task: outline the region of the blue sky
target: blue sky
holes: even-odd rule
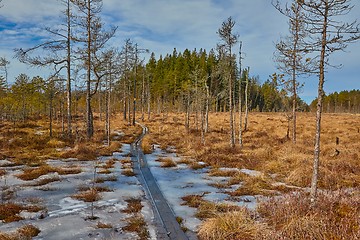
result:
[[[271,0],[253,0],[249,1],[241,0],[103,0],[103,5],[102,17],[105,23],[114,26],[119,26],[115,37],[111,41],[111,45],[121,47],[126,39],[130,38],[142,48],[146,48],[155,53],[157,57],[172,52],[175,47],[180,52],[187,48],[191,50],[203,48],[208,51],[216,46],[219,40],[216,32],[223,21],[232,16],[236,22],[235,31],[240,35],[240,39],[243,43],[244,58],[243,67],[250,67],[252,75],[258,75],[263,83],[273,72],[278,72],[273,61],[274,44],[283,36],[287,34],[287,19],[276,11],[271,4]],[[46,34],[43,29],[47,26],[55,26],[59,24],[62,7],[59,0],[3,0],[3,6],[0,10],[0,57],[6,57],[11,63],[9,70],[9,82],[21,73],[25,73],[32,77],[38,75],[45,78],[50,74],[48,69],[30,68],[14,59],[14,48],[27,48],[35,45],[45,38]],[[343,64],[342,69],[329,69],[326,75],[325,91],[329,92],[356,89],[360,89],[360,41],[349,46],[345,52],[336,53],[330,58],[333,64]],[[305,83],[301,94],[302,98],[308,102],[314,99],[317,94],[317,77],[299,79]],[[354,20],[360,16],[360,4],[359,0],[353,0],[353,4],[357,4],[349,16],[345,20]]]

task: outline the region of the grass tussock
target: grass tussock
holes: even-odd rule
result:
[[[143,207],[141,203],[141,199],[135,198],[132,198],[125,200],[127,203],[127,208],[121,211],[121,212],[129,214],[139,213]]]
[[[320,193],[314,207],[310,202],[307,194],[300,192],[290,194],[280,198],[272,198],[268,201],[262,202],[258,207],[258,212],[270,228],[271,232],[267,239],[355,239],[359,239],[360,235],[360,199],[359,195],[343,191],[336,192]]]
[[[150,135],[145,135],[143,139],[142,138],[141,146],[143,150],[144,154],[151,154],[153,151],[153,145]]]
[[[36,179],[40,177],[41,176],[51,173],[58,173],[59,175],[63,175],[76,174],[81,173],[81,169],[79,168],[63,168],[53,167],[49,165],[45,164],[43,164],[38,167],[32,168],[28,168],[24,169],[22,173],[15,176],[24,181],[28,181]]]
[[[133,232],[137,233],[138,236],[140,240],[145,240],[149,239],[150,235],[149,232],[146,227],[147,225],[142,215],[135,215],[126,219],[127,223],[128,224],[121,229],[124,231]]]
[[[36,227],[30,224],[23,226],[12,233],[6,233],[0,232],[0,239],[5,240],[30,240],[37,236],[41,231]]]
[[[177,163],[173,160],[170,158],[161,158],[157,160],[157,161],[161,162],[161,167],[166,168],[176,167],[177,165]]]
[[[102,229],[111,229],[113,226],[110,224],[99,222],[98,222],[96,226],[97,228]]]
[[[21,205],[17,203],[9,202],[8,203],[4,203],[0,204],[0,220],[5,223],[16,222],[22,220],[22,218],[19,214],[23,211],[34,212],[38,212],[44,209],[44,208],[38,205],[30,204],[26,205]]]
[[[0,204],[0,220],[6,223],[18,221],[22,220],[22,219],[19,215],[20,212],[24,210],[24,207],[21,205],[13,203],[2,203],[4,204]]]
[[[91,143],[79,143],[72,149],[63,153],[61,156],[63,158],[76,158],[79,160],[95,160],[96,158],[99,154],[96,147]]]
[[[136,176],[136,175],[133,170],[134,169],[127,168],[129,169],[126,169],[122,170],[121,174],[128,177]]]
[[[243,208],[241,210],[235,211],[220,214],[203,222],[199,229],[198,236],[200,240],[216,240],[220,239],[224,240],[243,239],[253,240],[257,239],[261,239],[266,231],[265,225],[256,222],[250,212]]]
[[[94,188],[91,188],[91,189],[75,194],[71,196],[72,198],[86,202],[95,202],[101,200],[101,196],[99,192]]]
[[[133,198],[131,198],[126,200],[127,204],[127,208],[121,211],[124,213],[131,214],[132,216],[126,219],[127,223],[126,227],[122,227],[123,231],[133,232],[137,233],[138,237],[142,240],[146,240],[149,239],[150,235],[148,230],[147,229],[147,224],[144,219],[140,212],[143,207],[141,203],[141,199]]]
[[[111,181],[113,182],[117,181],[117,176],[113,175],[109,175],[111,176],[99,177],[98,176],[95,180],[95,183],[103,183],[107,181]]]

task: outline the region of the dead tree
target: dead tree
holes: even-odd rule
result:
[[[233,78],[234,77],[233,70],[233,65],[232,46],[237,43],[238,36],[233,33],[233,29],[235,25],[235,21],[230,16],[227,20],[222,23],[222,27],[217,32],[220,37],[223,41],[224,42],[221,46],[227,51],[224,52],[228,55],[224,58],[228,63],[228,90],[229,94],[228,98],[229,100],[230,122],[230,145],[231,147],[235,147],[235,133],[234,118],[233,87],[234,83]]]
[[[329,58],[332,53],[339,51],[343,51],[349,43],[352,43],[360,39],[360,31],[358,21],[350,22],[343,22],[340,17],[348,14],[353,7],[351,4],[351,0],[303,0],[298,2],[300,2],[304,12],[304,17],[305,21],[308,26],[307,30],[309,34],[311,34],[308,44],[309,49],[315,54],[314,59],[317,64],[317,73],[319,77],[316,117],[316,123],[315,142],[314,153],[313,172],[312,176],[310,198],[312,202],[315,202],[317,197],[317,189],[319,168],[320,154],[321,119],[322,115],[322,109],[324,93],[325,71],[327,66],[331,66],[329,62]]]

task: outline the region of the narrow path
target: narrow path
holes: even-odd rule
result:
[[[141,148],[141,141],[148,131],[146,127],[140,125],[143,129],[142,133],[134,142],[131,146],[132,158],[134,165],[134,170],[145,189],[151,201],[154,212],[157,228],[157,234],[158,239],[184,240],[188,240],[188,238],[185,234],[176,220],[174,213],[168,204],[161,191],[154,177],[151,172],[146,160],[145,156]]]

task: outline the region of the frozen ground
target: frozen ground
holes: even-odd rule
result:
[[[91,204],[71,198],[79,186],[87,186],[93,183],[94,161],[79,161],[75,159],[63,159],[59,160],[48,160],[49,165],[65,167],[76,166],[82,169],[81,174],[63,175],[51,174],[40,178],[59,177],[60,181],[52,182],[40,187],[25,186],[32,182],[22,181],[14,176],[20,173],[22,167],[11,168],[3,167],[7,160],[0,161],[0,169],[6,169],[8,173],[6,177],[1,179],[1,187],[5,184],[5,178],[7,185],[16,190],[15,202],[39,201],[47,210],[43,212],[35,213],[22,212],[21,216],[25,219],[18,222],[8,223],[0,223],[0,231],[8,232],[29,223],[39,228],[41,232],[35,239],[53,240],[94,239],[137,239],[137,234],[121,231],[126,224],[126,219],[130,215],[120,212],[127,207],[126,199],[133,198],[141,198],[144,207],[141,212],[145,219],[152,239],[156,239],[154,216],[149,202],[146,198],[143,188],[136,177],[127,177],[121,174],[122,163],[117,161],[110,175],[117,176],[117,181],[108,181],[102,184],[109,187],[114,191],[101,193],[102,199],[94,203],[94,215],[99,218],[95,220],[87,220],[91,214]],[[175,214],[184,220],[184,226],[192,232],[189,236],[194,236],[201,221],[194,216],[197,209],[182,205],[181,197],[192,194],[203,194],[205,200],[216,202],[224,202],[254,208],[257,200],[252,196],[244,196],[235,200],[228,195],[225,191],[234,190],[239,186],[233,186],[229,189],[219,189],[209,185],[215,183],[221,183],[227,181],[228,177],[212,177],[207,174],[208,168],[193,170],[186,165],[178,163],[176,167],[162,169],[160,161],[155,161],[160,158],[171,158],[177,163],[181,159],[172,151],[161,150],[159,146],[155,146],[154,152],[146,156],[150,169],[164,195]],[[120,152],[115,152],[111,157],[99,157],[98,162],[104,162],[110,158],[121,160],[130,154],[130,145],[124,144]],[[99,222],[112,225],[110,229],[103,229],[96,227]],[[250,175],[257,175],[257,172],[242,169],[241,171]],[[234,169],[221,169],[225,171]]]
[[[161,167],[161,162],[155,160],[162,158],[170,158],[176,162],[180,162],[181,159],[178,157],[176,153],[161,150],[159,146],[155,146],[154,152],[145,156],[149,166],[160,188],[176,216],[178,216],[184,219],[184,226],[192,232],[196,232],[201,221],[195,217],[196,209],[182,204],[183,202],[182,197],[197,194],[204,195],[203,199],[217,203],[226,203],[241,206],[246,206],[249,208],[255,208],[256,200],[253,196],[243,196],[236,201],[226,194],[227,191],[235,190],[238,187],[233,185],[231,189],[220,189],[210,186],[212,184],[228,181],[229,177],[217,177],[209,176],[207,173],[209,169],[205,168],[194,170],[190,168],[185,164],[177,164],[177,167],[165,168]],[[242,169],[241,171],[247,174],[257,174],[249,170]]]

